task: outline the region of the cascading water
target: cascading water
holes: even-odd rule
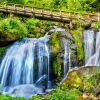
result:
[[[70,62],[71,64],[70,57],[71,53],[70,55],[71,51],[70,53],[70,42],[64,38],[62,38],[62,47],[64,51],[63,56],[63,76],[64,78],[69,70],[70,70],[71,67],[70,64],[71,66]],[[65,30],[66,29],[60,28],[55,28],[53,29],[52,29],[46,33],[46,37],[47,35],[48,37],[49,33],[57,32],[61,32],[62,35],[65,36],[68,34]],[[73,37],[69,36],[67,37],[71,38]],[[51,35],[52,35],[52,34],[51,33]]]
[[[2,88],[3,91],[8,92],[12,90],[13,90],[14,87],[25,84],[30,85],[37,83],[38,83],[39,79],[40,81],[44,79],[44,80],[48,80],[44,83],[46,84],[45,88],[50,88],[50,82],[49,78],[50,76],[49,74],[50,70],[49,66],[50,66],[49,62],[50,56],[50,50],[48,44],[48,37],[44,36],[46,37],[44,37],[37,39],[33,38],[35,39],[26,38],[22,40],[15,43],[8,49],[6,54],[3,59],[0,66],[0,81]],[[34,94],[34,91],[32,95],[37,93],[37,91],[36,90]],[[48,77],[43,77],[45,75]],[[20,87],[19,89],[21,89]]]
[[[97,34],[96,39],[96,41],[95,46],[96,44],[95,52],[89,59],[86,64],[86,66],[100,66],[100,30]]]
[[[91,30],[85,30],[84,35],[84,43],[85,57],[85,65],[87,63],[89,58],[94,54],[94,52],[95,48],[94,50],[95,46],[94,48],[95,38],[94,39],[95,35],[95,32],[94,34],[93,30],[89,29]]]
[[[69,42],[65,41],[63,41],[64,46],[63,44],[64,48],[64,54],[63,59],[64,57],[63,62],[63,77],[65,77],[67,73],[70,69],[71,68],[70,63],[70,47]]]
[[[39,94],[47,92],[51,89],[50,72],[50,49],[48,43],[50,36],[52,36],[53,35],[48,33],[59,32],[60,32],[64,35],[66,35],[65,29],[61,28],[57,28],[49,30],[44,37],[38,39],[36,38],[26,38],[13,44],[7,51],[7,52],[2,61],[0,67],[0,81],[2,88],[2,90],[4,94],[8,94],[14,96],[20,96],[24,97],[29,98],[35,94]],[[70,68],[70,46],[68,41],[65,41],[67,40],[63,38],[62,40],[63,46],[63,51],[64,49],[63,56],[63,68],[64,78]]]

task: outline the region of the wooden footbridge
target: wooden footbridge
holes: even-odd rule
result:
[[[25,6],[18,4],[6,3],[2,5],[0,5],[0,12],[11,13],[11,14],[22,15],[20,16],[24,15],[23,16],[31,17],[35,16],[34,17],[39,19],[50,20],[59,22],[68,23],[73,20],[81,19],[85,21],[89,19],[89,20],[91,19],[92,21],[100,19],[98,18],[98,14],[94,15],[96,16],[90,15],[88,15],[85,20],[83,16],[79,16],[77,13],[76,15],[72,13],[73,14],[64,11],[54,10],[40,8],[34,7]]]

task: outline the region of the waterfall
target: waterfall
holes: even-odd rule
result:
[[[91,56],[86,64],[86,66],[100,66],[100,30],[97,34],[96,39],[96,44],[95,42],[96,48],[95,49],[95,53]]]
[[[64,51],[63,56],[63,76],[64,78],[69,70],[70,70],[71,66],[71,62],[70,55],[71,57],[70,46],[70,41],[66,40],[66,38],[64,37],[71,38],[72,39],[71,35],[68,34],[65,29],[61,28],[57,28],[56,26],[56,28],[49,30],[46,34],[47,37],[48,35],[52,36],[52,33],[57,32],[61,32],[61,33],[63,37],[62,38],[62,42],[61,40],[62,44],[62,47]],[[51,33],[51,34],[50,35],[50,33]]]
[[[64,46],[64,50],[63,63],[63,77],[65,77],[67,73],[70,69],[71,68],[70,63],[71,63],[70,58],[70,46],[68,41],[63,41]]]
[[[85,58],[85,65],[87,63],[89,58],[94,54],[95,48],[94,50],[95,46],[94,48],[95,38],[95,32],[94,34],[93,30],[89,29],[91,30],[85,30],[84,35],[84,44]]]
[[[43,79],[48,81],[45,83],[47,83],[46,87],[50,87],[50,70],[49,66],[50,68],[49,58],[50,60],[50,50],[48,44],[48,37],[43,37],[38,39],[34,38],[33,39],[29,38],[26,38],[20,41],[18,41],[11,46],[7,51],[1,63],[0,68],[0,82],[3,89],[4,90],[6,90],[5,88],[7,87],[13,87],[25,84],[34,84],[38,82],[38,81]],[[47,75],[47,79],[41,78],[45,75]],[[7,90],[6,92],[10,90],[7,88]]]
[[[48,44],[49,39],[52,35],[52,33],[57,32],[61,32],[62,36],[63,36],[62,39],[61,44],[62,42],[63,56],[63,72],[64,78],[71,67],[70,55],[70,43],[65,37],[67,34],[68,33],[64,31],[66,30],[62,28],[54,28],[56,29],[51,29],[51,30],[47,32],[45,36],[37,39],[38,38],[25,38],[22,40],[15,42],[7,51],[0,65],[0,82],[2,87],[2,91],[5,95],[5,93],[9,94],[13,96],[20,96],[28,98],[30,98],[32,95],[37,94],[48,92],[52,87],[50,77],[50,48]],[[70,39],[70,36],[69,37]]]

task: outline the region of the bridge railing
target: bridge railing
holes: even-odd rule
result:
[[[19,4],[9,3],[5,3],[2,5],[0,5],[0,9],[10,10],[16,12],[14,11],[18,12],[30,14],[41,15],[39,16],[44,16],[48,17],[48,16],[52,18],[53,18],[57,17],[55,18],[66,19],[68,18],[73,19],[81,19],[84,17],[77,12],[73,12],[63,11],[52,9],[54,10],[50,9],[46,9],[35,7],[26,6]],[[97,16],[98,14],[98,20],[100,20],[100,15],[98,12]],[[88,17],[91,15],[86,14],[83,16],[88,16]]]
[[[48,9],[39,8],[35,7],[25,6],[20,4],[6,3],[3,5],[2,6],[2,7],[8,10],[12,10],[16,11],[23,12],[27,11],[27,13],[31,13],[35,14],[33,13],[38,14],[50,16],[52,17],[52,16],[66,18],[67,16],[68,18],[70,14],[65,12],[65,11],[54,10]]]

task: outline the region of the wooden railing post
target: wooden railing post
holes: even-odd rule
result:
[[[100,14],[98,12],[98,21],[100,21]]]
[[[25,11],[25,6],[23,6],[23,11]]]
[[[16,5],[14,3],[14,10],[16,10]]]
[[[44,15],[44,10],[42,8],[42,12],[41,13],[43,17]]]
[[[35,15],[34,7],[32,7],[32,14]]]
[[[5,3],[3,6],[3,8],[7,8],[7,4]]]

